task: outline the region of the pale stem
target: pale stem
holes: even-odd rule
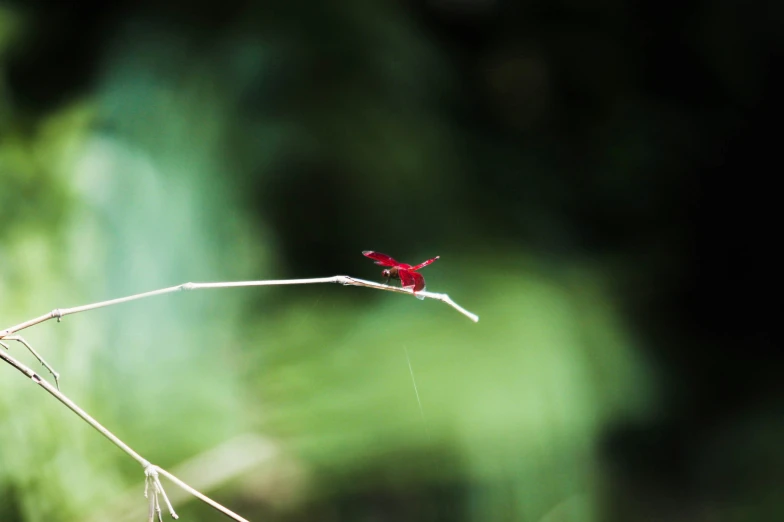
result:
[[[240,516],[204,495],[187,484],[175,476],[160,467],[155,466],[155,469],[161,474],[179,486],[184,490],[208,504],[215,509],[240,522],[248,522],[246,519]]]
[[[263,286],[272,286],[335,283],[347,286],[358,286],[412,295],[412,290],[345,276],[338,275],[324,278],[249,281],[233,282],[201,283],[186,283],[171,287],[124,297],[71,308],[56,309],[46,314],[0,331],[0,340],[19,331],[54,318],[60,319],[65,316],[145,298],[186,290]],[[447,304],[473,321],[478,322],[478,316],[468,311],[456,303],[446,294],[421,291],[416,294],[422,297],[438,300]]]
[[[247,520],[204,495],[170,473],[157,466],[150,463],[97,421],[51,384],[31,369],[4,351],[0,350],[0,358],[28,377],[57,399],[124,452],[135,460],[144,468],[147,475],[153,479],[152,494],[154,498],[150,504],[154,511],[160,509],[158,502],[158,492],[162,493],[173,518],[177,517],[168,500],[158,479],[156,474],[162,474],[188,492],[222,513],[239,522],[248,522]],[[146,492],[148,492],[146,483]]]
[[[27,348],[30,352],[52,375],[55,381],[55,385],[59,390],[59,375],[43,358],[23,337],[19,336],[8,336],[3,338],[6,340],[13,340],[18,342]],[[8,350],[8,346],[4,343],[0,343],[4,347]]]

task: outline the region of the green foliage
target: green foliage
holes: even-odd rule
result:
[[[531,25],[523,36],[499,23],[499,36],[460,64],[397,2],[324,3],[275,0],[251,4],[202,26],[179,11],[172,19],[138,12],[101,29],[93,83],[42,115],[12,96],[8,64],[20,40],[50,37],[34,25],[35,13],[0,8],[0,328],[48,311],[184,283],[345,274],[374,279],[378,274],[360,250],[379,249],[409,261],[442,255],[426,273],[429,290],[444,292],[482,318],[477,325],[439,302],[337,285],[198,291],[148,299],[52,321],[22,333],[62,374],[62,390],[144,456],[168,469],[249,431],[270,439],[283,458],[218,486],[220,500],[252,519],[346,521],[377,519],[379,510],[399,520],[600,521],[605,475],[596,462],[597,446],[610,427],[655,413],[651,370],[619,304],[645,282],[647,290],[675,284],[669,276],[654,281],[640,265],[667,273],[676,256],[660,238],[672,223],[661,221],[686,164],[681,152],[695,130],[683,109],[635,96],[633,70],[642,51],[621,46],[612,30]],[[121,493],[137,488],[138,505],[116,517],[144,518],[143,470],[9,366],[0,365],[0,521],[60,522],[100,516]],[[776,439],[756,439],[774,421],[752,421],[704,452],[700,469],[709,474],[737,440],[773,454]],[[602,224],[619,236],[627,254],[585,251]],[[733,77],[732,66],[716,57],[712,65],[739,99],[753,99],[754,90]],[[184,520],[215,520],[219,516],[194,502],[181,509]],[[725,5],[704,31],[718,33],[733,13]],[[40,369],[22,347],[12,343],[13,355]],[[777,500],[764,498],[759,511],[776,512]]]

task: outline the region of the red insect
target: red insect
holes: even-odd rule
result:
[[[382,277],[386,278],[387,282],[391,279],[400,279],[402,288],[410,288],[418,299],[425,299],[421,296],[415,294],[425,289],[425,281],[423,276],[416,271],[436,261],[440,256],[430,259],[415,266],[399,262],[387,255],[382,253],[371,251],[363,251],[363,255],[375,260],[377,265],[385,266],[390,268],[382,270]]]

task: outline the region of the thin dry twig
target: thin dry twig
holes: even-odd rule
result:
[[[228,482],[253,471],[267,468],[271,473],[274,468],[273,462],[281,457],[278,445],[273,441],[254,433],[240,435],[179,464],[170,472],[187,480],[189,484],[201,491],[215,489]],[[108,505],[93,513],[84,522],[102,522],[108,520],[119,522],[135,520],[134,508],[138,501],[138,491],[134,487],[122,493]],[[174,490],[168,493],[172,503],[183,504],[193,498],[187,490]],[[289,479],[285,476],[277,476],[275,481],[279,485]],[[274,503],[278,498],[268,498],[267,501]],[[285,465],[285,456],[277,465]]]
[[[163,496],[172,518],[178,518],[167,498],[157,474],[165,476],[182,488],[217,510],[223,513],[238,522],[249,522],[244,518],[199,492],[178,478],[159,467],[150,463],[62,393],[55,387],[31,369],[5,352],[0,349],[0,358],[28,377],[67,407],[128,455],[138,462],[145,470],[145,495],[152,486],[152,494],[149,498],[152,511],[160,516],[159,494]]]
[[[194,283],[190,282],[175,286],[115,299],[70,308],[56,309],[48,313],[0,331],[0,340],[19,331],[55,318],[59,321],[65,316],[96,309],[150,297],[188,290],[242,287],[294,285],[331,283],[341,284],[345,286],[357,286],[413,295],[412,290],[341,275],[321,278],[277,280],[269,280],[230,282],[204,283]],[[479,317],[455,303],[447,294],[420,291],[417,296],[438,300],[447,304],[473,321],[478,323]]]
[[[50,373],[54,378],[56,387],[59,389],[59,373],[54,370],[37,351],[33,349],[31,345],[21,336],[7,336],[2,338],[9,341],[12,340],[24,345],[28,350]],[[5,343],[0,342],[0,344],[9,351],[9,346]]]

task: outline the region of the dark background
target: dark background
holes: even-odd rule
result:
[[[779,165],[783,7],[777,2],[525,2],[478,0],[321,3],[300,1],[230,1],[162,6],[155,2],[121,2],[77,8],[31,3],[5,7],[21,22],[1,56],[4,139],[32,140],[42,122],[76,101],[94,98],[122,46],[145,45],[153,63],[175,63],[166,73],[176,87],[189,80],[176,67],[204,66],[226,100],[231,122],[219,140],[220,160],[231,167],[220,181],[235,192],[240,205],[275,237],[275,257],[280,277],[310,277],[354,271],[358,251],[369,247],[413,260],[445,252],[470,252],[481,262],[460,272],[465,285],[479,272],[494,270],[492,260],[515,264],[513,253],[522,249],[545,265],[580,259],[604,273],[620,314],[641,341],[636,346],[655,373],[657,405],[644,420],[606,423],[593,451],[603,475],[598,520],[775,520],[782,517],[784,408],[781,356],[773,338],[780,233],[774,223]],[[291,514],[289,520],[311,520],[328,506],[344,520],[469,520],[460,500],[475,482],[456,477],[402,490],[377,485],[335,495]],[[15,177],[6,171],[0,198],[0,239],[17,227],[47,223],[70,208],[33,178]],[[263,129],[272,124],[294,127],[293,136],[271,160],[264,160]],[[130,135],[110,108],[98,110],[90,127],[111,136]],[[262,66],[242,65],[243,44],[264,44]],[[534,520],[499,506],[497,520]],[[180,54],[168,56],[162,35],[177,40]],[[290,298],[276,289],[280,304]]]

